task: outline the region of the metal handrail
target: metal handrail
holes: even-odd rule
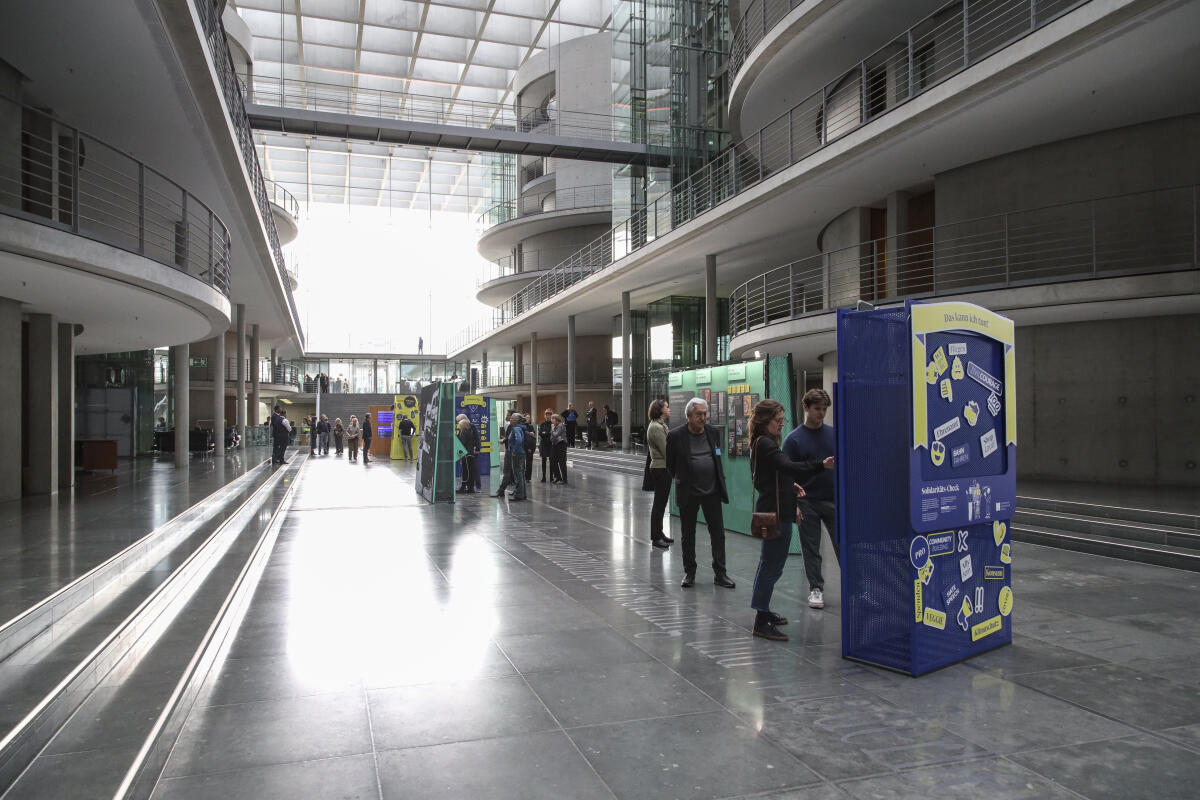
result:
[[[511,105],[398,91],[289,79],[285,81],[255,75],[253,83],[253,102],[257,105],[338,113],[359,116],[485,129],[506,130],[612,142],[628,142],[631,128],[628,118],[592,112],[556,110],[552,116],[535,111],[519,118]],[[669,141],[669,129],[666,123],[660,123],[648,135],[649,144],[664,145]]]
[[[735,287],[729,298],[729,331],[731,338],[761,327],[857,304],[858,299],[876,302],[1125,275],[1198,269],[1196,244],[1200,223],[1196,185],[1105,197],[1005,213],[911,231],[895,236],[866,241],[782,265]]]
[[[955,0],[908,29],[750,136],[736,144],[540,278],[521,289],[489,316],[476,321],[447,342],[447,352],[456,352],[617,261],[886,114],[1090,0],[992,0],[981,5],[977,0],[967,14],[968,0]]]
[[[262,223],[266,232],[275,267],[302,347],[306,336],[291,288],[278,234],[270,208],[270,202],[247,114],[242,89],[236,72],[216,0],[196,0],[195,6],[203,27],[203,34],[216,70],[220,86],[234,130],[236,141],[242,156],[243,164],[248,174]]]
[[[264,179],[269,198],[273,204],[282,208],[294,218],[299,219],[299,203],[295,196],[281,184],[271,179]]]
[[[734,30],[730,48],[729,65],[729,80],[731,84],[743,65],[748,55],[775,25],[782,21],[795,7],[801,4],[804,0],[752,0],[745,8],[740,21]]]
[[[556,211],[575,210],[602,207],[612,207],[612,188],[610,184],[589,186],[563,188],[504,201],[494,205],[482,213],[476,220],[483,230],[487,230],[497,225],[517,219]]]
[[[479,387],[497,387],[529,385],[531,377],[531,365],[523,364],[519,370],[512,364],[490,364],[486,373],[481,371],[479,377]],[[612,363],[601,360],[593,360],[585,363],[581,362],[576,365],[575,379],[577,383],[609,383],[612,379]],[[568,377],[568,365],[564,362],[544,362],[537,365],[537,380],[539,384],[566,384]]]
[[[518,256],[510,255],[486,264],[477,280],[476,287],[481,287],[493,281],[524,272],[532,272],[550,269],[560,264],[562,260],[578,250],[573,246],[555,248],[545,248],[538,250],[522,250]]]
[[[221,219],[203,202],[162,173],[109,144],[47,114],[2,95],[4,115],[21,119],[21,136],[0,143],[0,148],[12,148],[11,157],[1,159],[20,168],[0,173],[0,212],[61,230],[134,253],[190,275],[229,297],[230,233]]]

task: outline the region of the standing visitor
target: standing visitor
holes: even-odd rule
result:
[[[372,432],[370,412],[364,413],[364,419],[361,427],[362,435],[363,461],[364,465],[369,464],[369,451],[371,444]]]
[[[423,354],[423,338],[419,336],[418,341],[418,355]]]
[[[567,445],[572,448],[576,446],[576,441],[578,414],[573,403],[568,403],[567,410],[562,414],[566,427],[566,437]]]
[[[544,412],[544,418],[538,427],[538,448],[541,459],[541,482],[546,482],[548,466],[552,457],[552,449],[551,434],[553,427],[552,419],[554,412],[548,408]]]
[[[285,453],[288,442],[289,429],[280,405],[275,405],[269,421],[272,434],[273,451],[272,456],[272,463],[280,464],[285,463]]]
[[[304,424],[307,428],[310,442],[310,456],[315,456],[317,453],[317,442],[316,417],[304,417]]]
[[[361,433],[356,415],[351,415],[349,423],[346,428],[346,440],[348,452],[348,460],[356,463],[358,454],[359,440]]]
[[[597,424],[597,412],[594,405],[594,401],[589,401],[585,416],[587,443],[587,449],[591,450],[596,446]]]
[[[567,472],[566,461],[568,441],[567,426],[561,415],[555,414],[552,417],[551,442],[551,483],[567,484]]]
[[[336,418],[333,427],[333,433],[335,445],[335,456],[341,457],[343,450],[343,442],[345,434],[345,426],[340,418]]]
[[[617,435],[618,415],[615,410],[605,405],[605,417],[604,422],[609,449],[612,449],[617,443]]]
[[[319,449],[322,455],[328,455],[329,449],[329,439],[331,428],[327,415],[322,414],[318,426]]]
[[[528,435],[525,441],[525,471],[524,471],[526,487],[532,482],[534,456],[537,444],[537,432],[532,421],[532,414],[521,423],[522,428],[526,431]]]
[[[698,511],[703,510],[710,538],[715,585],[733,590],[735,583],[727,577],[725,559],[725,536],[722,505],[729,502],[721,456],[721,437],[718,429],[708,424],[708,402],[695,396],[685,406],[686,425],[669,432],[667,437],[666,466],[674,480],[680,516],[685,575],[681,583],[682,588],[694,587],[696,569],[695,542]]]
[[[506,442],[507,451],[512,455],[512,473],[514,481],[514,492],[509,498],[514,501],[522,501],[526,499],[526,480],[525,476],[526,446],[526,427],[523,415],[514,412],[513,421]]]
[[[515,484],[512,467],[512,452],[508,445],[508,439],[515,426],[514,420],[515,412],[509,412],[504,429],[499,440],[504,444],[505,451],[502,461],[502,480],[494,495],[496,497],[503,497],[507,487]]]
[[[834,472],[827,471],[819,473],[803,484],[806,495],[797,502],[803,517],[799,523],[799,533],[806,576],[810,589],[808,603],[811,608],[820,609],[824,607],[821,547],[821,526],[823,522],[828,532],[835,556],[840,561],[836,520]],[[805,393],[802,402],[804,422],[789,434],[783,445],[783,452],[790,461],[822,461],[835,455],[836,446],[834,428],[823,423],[831,403],[828,393],[821,389],[812,389]]]
[[[753,635],[775,641],[787,641],[787,636],[776,627],[788,623],[785,618],[771,611],[770,604],[774,586],[782,573],[790,547],[792,520],[796,515],[796,495],[803,497],[804,490],[799,484],[833,468],[834,460],[832,456],[820,461],[795,462],[789,459],[778,445],[786,415],[783,406],[775,400],[765,398],[755,406],[750,423],[752,480],[759,497],[753,511],[776,514],[778,536],[762,541],[759,564],[755,576],[751,605],[756,612]]]
[[[458,416],[458,438],[467,452],[462,459],[462,481],[458,491],[462,493],[474,493],[476,484],[478,480],[478,456],[480,448],[480,442],[478,433],[465,413]]]
[[[650,461],[649,470],[650,480],[654,493],[654,498],[651,512],[650,529],[652,544],[657,549],[668,549],[675,539],[664,535],[664,516],[670,496],[671,478],[666,465],[666,450],[670,407],[667,401],[659,399],[651,403],[648,413],[649,420],[646,431],[646,439]]]
[[[402,447],[402,456],[405,461],[414,460],[412,440],[415,433],[415,427],[409,416],[404,416],[401,420],[398,428],[401,439]]]

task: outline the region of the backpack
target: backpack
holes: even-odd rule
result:
[[[536,437],[530,425],[524,425],[524,436],[523,440],[525,452],[528,454],[533,452],[536,446]]]

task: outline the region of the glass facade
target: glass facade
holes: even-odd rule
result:
[[[397,394],[414,393],[432,381],[464,381],[469,379],[469,363],[464,361],[396,359],[368,357],[335,357],[327,359],[308,359],[294,364],[303,369],[306,387],[310,387],[316,375],[323,373],[330,377],[330,391],[336,393]]]
[[[168,410],[166,406],[167,364],[165,351],[145,350],[81,356],[76,357],[76,439],[112,439],[118,441],[118,455],[128,456],[152,452],[156,418],[161,417],[166,428]],[[161,392],[156,389],[161,376]]]

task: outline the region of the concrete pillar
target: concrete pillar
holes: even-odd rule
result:
[[[260,385],[259,374],[260,345],[259,332],[259,325],[256,323],[251,325],[249,368],[250,372],[250,393],[248,415],[248,425],[256,427],[259,423],[258,413],[259,401],[259,389]]]
[[[479,383],[480,387],[489,387],[488,368],[488,356],[486,351],[482,351],[482,356],[481,373]]]
[[[58,323],[58,365],[58,485],[60,489],[73,487],[75,473],[74,450],[75,428],[75,375],[74,346],[75,326],[71,324]]]
[[[22,421],[22,315],[19,301],[0,297],[0,386],[7,387],[6,391],[0,391],[0,418],[18,424]],[[19,499],[22,493],[22,435],[19,429],[9,430],[10,438],[8,446],[0,447],[0,502]]]
[[[275,373],[278,362],[278,352],[277,348],[273,347],[270,350],[271,378],[270,383],[275,383]]]
[[[705,338],[704,343],[706,364],[711,365],[718,363],[717,332],[716,263],[716,255],[705,255]]]
[[[576,385],[576,350],[575,315],[570,315],[567,321],[567,404],[575,403]]]
[[[622,384],[620,416],[620,423],[622,428],[621,443],[622,451],[626,453],[631,452],[631,435],[632,397],[633,388],[632,381],[631,339],[632,331],[630,301],[630,293],[626,291],[621,293],[621,334]]]
[[[210,350],[210,372],[213,382],[213,396],[212,394],[215,446],[214,455],[218,457],[223,456],[225,452],[224,439],[224,430],[226,426],[224,417],[225,405],[225,374],[226,370],[225,357],[225,331],[221,331],[213,340]]]
[[[175,367],[174,384],[174,393],[175,415],[174,419],[175,441],[175,467],[185,469],[189,466],[190,460],[189,442],[190,424],[190,345],[185,343],[171,348]]]
[[[822,384],[822,388],[829,394],[832,400],[834,393],[834,387],[837,377],[837,350],[826,353],[820,356],[823,377]],[[834,413],[832,404],[825,418],[825,424],[834,425]],[[800,421],[802,424],[803,420],[801,417]]]
[[[899,275],[898,260],[904,245],[901,235],[909,230],[908,211],[908,203],[910,196],[909,192],[897,191],[888,195],[886,201],[886,232],[887,238],[886,273],[886,293],[888,297],[896,297],[898,293],[898,279]]]
[[[237,304],[236,309],[236,376],[235,387],[236,397],[235,402],[236,424],[243,448],[246,442],[246,426],[247,420],[245,370],[246,349],[245,304]]]
[[[29,471],[27,487],[30,494],[52,494],[57,491],[59,479],[58,468],[58,404],[59,400],[57,359],[58,355],[58,322],[52,314],[29,314],[27,407],[25,418],[30,444],[28,456]]]
[[[530,376],[530,410],[532,418],[531,420],[535,427],[540,423],[540,418],[538,408],[537,375],[537,333],[532,331],[531,335],[529,364]]]

